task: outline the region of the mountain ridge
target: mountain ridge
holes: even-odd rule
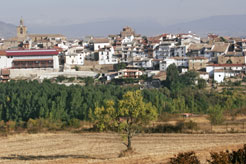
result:
[[[11,24],[0,21],[0,37],[7,38],[8,38],[12,37],[16,35],[16,26]]]
[[[246,15],[222,15],[220,16],[213,16],[182,23],[179,23],[167,26],[164,26],[157,22],[152,20],[146,19],[129,20],[121,19],[116,19],[103,21],[99,21],[86,23],[69,25],[53,26],[31,26],[33,25],[28,26],[28,30],[31,33],[59,33],[71,38],[80,38],[91,35],[96,36],[106,36],[110,34],[119,34],[123,27],[129,26],[135,29],[136,33],[148,36],[153,36],[158,35],[164,33],[187,33],[189,30],[201,36],[205,36],[209,33],[214,33],[219,35],[226,36],[246,37],[246,22],[242,21],[246,19]],[[16,26],[14,25],[5,23],[0,21],[0,37],[6,38],[16,36]]]

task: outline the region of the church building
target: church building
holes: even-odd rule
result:
[[[24,24],[24,21],[21,17],[19,26],[17,28],[17,33],[16,37],[11,38],[3,41],[3,44],[0,45],[0,50],[15,49],[38,49],[43,48],[48,49],[52,48],[58,44],[59,44],[66,41],[66,37],[64,35],[58,34],[28,34],[28,32],[27,28]]]

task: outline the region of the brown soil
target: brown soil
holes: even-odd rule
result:
[[[246,134],[148,134],[135,136],[133,139],[134,154],[126,157],[118,158],[119,154],[125,149],[120,136],[116,134],[106,133],[82,133],[76,134],[72,133],[60,132],[61,133],[33,134],[22,134],[5,137],[0,137],[0,163],[15,164],[13,163],[24,164],[25,163],[38,164],[42,163],[47,164],[87,163],[98,164],[157,164],[168,162],[169,158],[180,152],[184,152],[192,150],[196,152],[201,160],[205,163],[206,159],[209,158],[209,152],[214,151],[221,151],[227,149],[235,149],[243,146],[246,142]]]

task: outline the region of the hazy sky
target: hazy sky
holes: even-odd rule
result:
[[[143,19],[156,21],[164,25],[178,23],[211,16],[220,15],[231,15],[246,14],[246,0],[1,0],[0,7],[0,20],[9,23],[18,24],[21,16],[23,16],[24,20],[27,25],[40,25],[38,24],[47,25],[70,24],[75,24],[98,21],[116,19]]]

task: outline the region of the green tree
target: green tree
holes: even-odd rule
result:
[[[114,107],[114,101],[110,100],[109,100],[105,102],[105,107],[96,107],[94,111],[94,114],[90,109],[89,116],[90,118],[94,124],[94,125],[97,129],[101,131],[113,129],[112,128],[118,127],[117,124],[117,113]]]
[[[216,105],[214,106],[210,106],[208,110],[209,110],[209,119],[211,123],[211,124],[215,125],[217,124],[221,124],[223,121],[224,120],[223,115],[223,111],[220,105]]]
[[[118,70],[124,69],[128,66],[127,65],[126,63],[117,63],[119,64],[115,64],[113,67],[115,71],[120,71]]]
[[[167,73],[165,74],[167,74],[167,78],[166,80],[169,87],[173,84],[177,83],[179,80],[179,74],[178,69],[175,64],[170,64],[172,65],[169,65],[167,69]]]
[[[155,120],[157,117],[157,109],[150,103],[145,103],[142,96],[141,91],[137,90],[139,91],[129,91],[124,94],[122,99],[118,103],[118,110],[115,109],[113,101],[107,101],[106,103],[106,107],[96,107],[94,111],[94,113],[90,112],[90,116],[95,124],[96,127],[101,131],[111,129],[117,129],[119,133],[123,133],[127,138],[127,144],[124,144],[127,146],[127,150],[132,150],[132,138],[137,131],[144,126],[150,123],[150,121]]]
[[[120,130],[127,134],[127,150],[131,150],[132,148],[131,140],[133,136],[139,129],[145,125],[147,125],[153,120],[157,119],[157,109],[150,103],[145,103],[141,94],[141,90],[140,92],[139,90],[134,92],[130,91],[126,92],[123,96],[123,99],[119,101],[119,118],[121,118],[120,123]]]
[[[199,74],[195,71],[189,71],[184,74],[180,76],[180,79],[181,83],[187,86],[191,85],[195,85],[195,80],[197,79],[198,75]]]
[[[84,80],[84,81],[86,85],[87,86],[95,84],[94,83],[94,79],[91,77],[86,77]]]
[[[207,84],[206,80],[202,79],[198,79],[198,87],[199,89],[203,89],[206,88]]]

